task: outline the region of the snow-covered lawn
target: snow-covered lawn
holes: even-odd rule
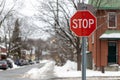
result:
[[[68,60],[64,66],[56,66],[54,61],[46,61],[45,67],[44,65],[42,68],[38,69],[39,68],[34,68],[29,71],[25,73],[23,77],[27,77],[33,79],[46,79],[56,77],[64,78],[67,77],[81,77],[81,73],[82,75],[81,71],[77,71],[77,63],[73,62],[69,60]],[[86,76],[88,77],[103,76],[111,76],[109,77],[114,76],[120,76],[120,71],[106,71],[104,74],[99,71],[89,70],[87,68]]]

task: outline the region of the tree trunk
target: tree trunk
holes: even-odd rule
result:
[[[21,49],[19,47],[17,50],[19,58],[22,58],[21,51]]]
[[[77,57],[77,69],[78,71],[81,70],[81,48],[80,44],[81,46],[80,41],[80,37],[77,37],[76,42],[76,47],[77,53],[76,51]]]
[[[77,52],[77,69],[78,71],[81,70],[81,54],[79,49]]]

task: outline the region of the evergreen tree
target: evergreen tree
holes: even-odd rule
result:
[[[21,58],[21,43],[20,30],[20,26],[18,18],[15,22],[15,26],[13,32],[11,40],[12,42],[12,53],[16,53],[19,58]]]

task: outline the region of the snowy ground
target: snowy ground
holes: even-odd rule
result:
[[[73,77],[71,78],[76,77],[81,77],[81,71],[77,71],[77,64],[74,62],[68,60],[65,65],[60,67],[61,66],[56,66],[54,61],[44,61],[42,62],[46,62],[45,66],[39,69],[38,68],[34,68],[29,71],[25,73],[23,77],[27,77],[33,79],[46,79],[55,77],[64,78]],[[99,77],[97,76],[102,77],[100,76],[105,77],[109,77],[110,75],[110,77],[114,76],[119,77],[120,75],[120,71],[106,71],[104,74],[99,71],[88,70],[87,68],[87,72],[86,76],[89,77]]]

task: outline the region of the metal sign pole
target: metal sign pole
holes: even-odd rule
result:
[[[82,80],[86,80],[86,42],[87,38],[86,37],[82,37]]]
[[[87,38],[86,37],[82,37],[82,80],[86,80],[86,40]],[[82,8],[84,11],[85,7],[84,0],[82,0],[82,5],[83,3]],[[84,33],[84,32],[83,31],[83,33]]]
[[[84,3],[84,0],[82,0],[82,3],[78,3],[78,10],[82,10],[81,11],[77,11],[70,19],[70,29],[78,36],[82,36],[82,72],[81,70],[82,74],[82,80],[86,80],[86,74],[87,62],[86,58],[87,60],[87,53],[86,55],[87,46],[86,48],[87,44],[86,46],[87,39],[87,35],[88,37],[96,28],[96,17],[90,13],[87,9],[89,6]],[[86,22],[82,21],[86,19]],[[88,20],[90,20],[91,18],[92,22]],[[88,8],[90,9],[93,7]],[[78,21],[83,20],[80,22]],[[80,2],[81,0],[78,1]]]

